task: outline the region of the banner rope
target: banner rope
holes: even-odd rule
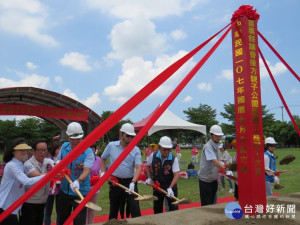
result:
[[[260,49],[261,48],[258,48],[259,52],[260,55],[268,72],[270,77],[277,92],[287,112],[295,128],[298,133],[299,137],[300,135],[300,131],[290,111],[284,99],[282,93],[281,95],[281,91],[280,91],[278,86],[267,63]]]
[[[108,131],[118,122],[155,90],[170,77],[186,62],[192,57],[209,42],[225,29],[233,23],[229,23],[225,27],[201,44],[171,65],[167,68],[151,81],[143,88],[139,91],[111,115],[96,128],[84,139],[62,160],[49,172],[38,182],[8,208],[4,212],[0,214],[0,222],[13,212],[17,208],[22,204],[46,184],[57,174],[74,160]],[[108,177],[104,180],[108,179]]]
[[[127,156],[131,151],[139,142],[153,125],[179,94],[194,76],[213,53],[216,49],[221,43],[230,31],[235,23],[233,23],[228,29],[221,37],[206,54],[196,65],[180,83],[169,96],[165,101],[151,117],[145,125],[138,133],[125,149],[123,151],[115,161],[108,169],[99,181],[95,185],[92,189],[77,207],[63,225],[69,225],[72,221],[82,209],[85,205],[101,187],[104,183],[111,175],[114,171]]]
[[[274,48],[266,39],[258,30],[258,33],[259,35],[270,48],[274,53],[282,62],[289,70],[295,77],[299,82],[300,80],[300,78],[296,73],[286,62]]]

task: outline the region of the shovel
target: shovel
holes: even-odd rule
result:
[[[278,173],[279,174],[280,173],[284,173],[289,171],[287,170],[277,170],[275,171],[265,168],[266,171],[269,172],[276,174]]]
[[[237,163],[238,162],[234,161],[233,162],[228,164],[228,167],[230,171],[236,172],[237,170]]]
[[[85,206],[96,211],[102,211],[102,208],[99,206],[91,202],[88,202]],[[80,198],[82,200],[73,200],[76,202],[80,204],[81,202],[84,198],[80,192],[76,187],[75,189],[74,189],[77,194]],[[69,176],[65,174],[65,177],[70,184],[74,184],[73,183]]]
[[[176,201],[172,202],[172,204],[176,205],[179,204],[184,204],[189,203],[192,201],[190,200],[185,198],[179,199],[176,197],[172,195],[168,196],[168,192],[163,189],[159,187],[160,185],[158,181],[157,181],[153,184],[154,183],[150,184],[147,184],[152,187],[156,190],[166,195],[170,198]]]
[[[278,189],[276,190],[282,189],[285,187],[277,183],[274,185],[274,189]]]
[[[138,197],[134,199],[140,201],[147,201],[158,200],[156,196],[146,195],[141,195],[138,193],[134,191],[130,191],[129,189],[118,182],[116,178],[110,177],[110,179],[113,185],[116,186],[117,186],[135,195],[136,196]]]
[[[235,181],[238,181],[238,178],[232,175],[224,175],[227,177]]]

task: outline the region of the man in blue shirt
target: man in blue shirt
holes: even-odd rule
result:
[[[128,187],[130,191],[138,192],[137,185],[137,181],[141,171],[142,162],[140,149],[135,146],[129,154],[112,174],[118,181],[118,182],[126,187]],[[107,158],[110,158],[110,165],[115,161],[132,140],[136,134],[135,135],[133,124],[126,123],[121,126],[120,132],[120,140],[109,143],[101,156],[100,164],[101,170],[101,178],[105,171]],[[110,208],[109,219],[117,219],[118,213],[122,202],[127,201],[127,208],[132,218],[137,217],[141,215],[140,209],[138,201],[134,200],[135,196],[131,194],[126,192],[118,186],[113,186],[111,182],[109,182],[109,190]]]
[[[61,185],[58,201],[58,225],[63,225],[64,223],[78,204],[73,200],[80,199],[75,192],[75,187],[79,190],[83,196],[86,196],[90,190],[90,172],[94,162],[95,158],[92,148],[88,148],[69,165],[68,164],[68,168],[71,169],[71,173],[70,177],[74,184],[70,185],[66,179],[62,180]],[[58,160],[61,160],[75,148],[82,140],[83,135],[83,131],[81,126],[78,122],[73,122],[68,125],[66,133],[67,133],[69,142],[65,142],[62,146],[59,153],[57,157]],[[87,209],[84,207],[80,213],[76,216],[73,222],[74,225],[82,225],[86,224],[86,217]]]

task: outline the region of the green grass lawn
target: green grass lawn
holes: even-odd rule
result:
[[[278,157],[278,162],[285,156],[291,154],[296,156],[296,160],[288,165],[277,165],[277,170],[288,170],[288,172],[281,175],[280,178],[280,184],[286,187],[279,190],[274,190],[274,192],[281,194],[289,193],[298,192],[300,191],[298,182],[295,178],[300,172],[300,149],[290,148],[288,149],[276,149],[275,153]],[[178,184],[178,198],[187,198],[192,200],[192,202],[199,202],[200,200],[198,178],[192,178],[186,179],[180,178]],[[102,212],[97,212],[96,215],[104,215],[109,213],[108,185],[106,182],[102,187],[98,197],[98,204],[103,208]],[[187,169],[187,165],[191,160],[191,149],[184,149],[180,151],[182,155],[181,161],[185,161],[188,163],[185,165],[180,165],[181,169]],[[233,196],[233,193],[229,193],[229,184],[225,179],[226,191],[222,191],[219,187],[218,194],[218,198],[221,198],[229,196]],[[152,189],[148,186],[142,184],[138,184],[139,192],[141,194],[152,194]],[[147,202],[141,201],[140,204],[141,209],[153,208],[152,202]],[[227,150],[233,158],[236,153],[235,149]],[[195,169],[199,169],[199,165],[195,165]]]
[[[277,170],[288,170],[288,172],[281,175],[280,178],[280,184],[286,188],[278,190],[273,191],[280,194],[299,192],[299,184],[296,178],[300,173],[300,149],[290,148],[288,149],[276,149],[275,153],[278,157],[278,162],[285,156],[291,154],[296,156],[296,160],[288,165],[277,165]],[[198,179],[196,178],[192,178],[186,179],[180,178],[178,184],[178,198],[187,198],[192,200],[192,202],[200,202]],[[104,215],[109,213],[108,183],[105,183],[102,187],[100,192],[98,196],[98,200],[97,204],[101,206],[103,210],[100,212],[96,212],[96,215]],[[186,169],[188,164],[191,160],[191,149],[184,149],[180,151],[182,155],[181,160],[188,163],[185,165],[180,165],[181,169]],[[152,189],[148,186],[142,184],[138,184],[139,192],[141,194],[152,194]],[[228,183],[225,179],[226,191],[218,190],[218,197],[220,198],[228,196],[233,196],[233,193],[228,193],[229,187]],[[147,202],[141,201],[140,204],[141,209],[145,209],[152,208],[152,202]],[[228,150],[228,151],[233,158],[236,152],[235,149]],[[56,216],[53,212],[53,221],[55,221]],[[196,164],[195,168],[197,171],[200,167]],[[2,161],[2,155],[0,155],[0,161]]]

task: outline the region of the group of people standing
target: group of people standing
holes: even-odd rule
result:
[[[61,180],[56,177],[27,200],[23,205],[18,208],[4,220],[0,224],[15,225],[19,224],[26,225],[46,225],[50,223],[54,200],[56,200],[57,225],[62,225],[72,213],[78,204],[74,200],[79,199],[74,189],[78,189],[83,196],[87,195],[91,188],[91,176],[99,176],[100,178],[105,174],[107,161],[109,159],[110,165],[115,161],[136,135],[132,124],[124,123],[120,130],[120,141],[109,142],[100,158],[96,156],[92,148],[88,148],[67,167],[70,171],[71,185],[65,177]],[[78,122],[73,122],[68,125],[66,133],[69,140],[61,145],[58,143],[53,143],[51,150],[51,157],[47,158],[48,149],[45,141],[39,140],[31,147],[27,144],[25,139],[21,138],[14,140],[9,148],[5,151],[4,158],[6,165],[0,188],[1,195],[0,204],[0,214],[4,211],[13,203],[23,195],[30,187],[36,183],[60,161],[70,153],[82,140],[84,134],[81,126]],[[141,171],[142,160],[140,148],[134,147],[133,149],[125,159],[113,173],[112,176],[116,178],[118,182],[130,190],[126,192],[118,186],[113,185],[109,178],[109,196],[110,204],[109,219],[116,219],[120,210],[122,200],[126,202],[130,217],[136,217],[141,215],[139,202],[135,200],[132,191],[138,192],[137,181]],[[148,177],[147,184],[151,185],[152,183],[157,181],[160,183],[160,187],[168,191],[168,196],[172,195],[177,196],[177,188],[176,184],[179,177],[179,164],[177,158],[171,153],[172,145],[171,138],[164,136],[159,143],[159,151],[152,152],[147,161],[147,171]],[[73,222],[74,225],[80,225],[93,223],[94,211],[89,212],[85,206],[76,217]],[[161,213],[163,210],[164,195],[154,190],[153,193],[159,200],[155,202],[154,209],[155,213]],[[32,150],[32,157],[23,163],[29,150]],[[172,200],[168,199],[170,206],[170,211],[178,209],[176,206],[171,205]],[[155,172],[151,177],[150,168],[155,168]],[[97,202],[97,192],[91,201]]]
[[[68,125],[66,133],[69,140],[61,146],[60,142],[53,142],[51,148],[50,157],[48,157],[48,149],[46,141],[42,140],[38,140],[30,147],[24,138],[18,138],[14,140],[4,154],[3,158],[6,163],[3,176],[0,187],[1,196],[0,201],[0,212],[2,212],[18,199],[29,189],[36,183],[73,149],[81,142],[84,134],[81,126],[78,122],[73,122]],[[33,195],[24,203],[5,219],[0,224],[15,225],[41,225],[44,223],[47,225],[51,223],[51,217],[54,201],[56,200],[57,225],[62,225],[70,215],[72,211],[78,204],[73,200],[80,199],[75,192],[75,187],[85,196],[90,190],[90,181],[91,171],[95,166],[96,174],[99,175],[100,164],[98,159],[98,166],[93,164],[97,159],[93,150],[88,148],[68,166],[70,173],[70,178],[74,182],[70,185],[66,178],[61,179],[57,175],[48,183]],[[85,207],[73,221],[74,225],[80,225],[89,223],[90,216],[87,216],[87,210]],[[32,156],[23,164],[29,150],[31,150]]]
[[[56,177],[37,192],[3,221],[0,224],[42,225],[44,221],[46,225],[50,224],[54,198],[56,202],[57,224],[62,225],[78,205],[74,200],[79,199],[74,189],[78,189],[83,196],[87,195],[91,188],[91,176],[103,177],[105,173],[108,159],[110,164],[114,163],[136,135],[132,124],[124,123],[120,130],[120,140],[111,142],[106,147],[100,158],[95,155],[95,148],[88,148],[69,165],[71,184],[65,178],[61,180]],[[0,214],[4,211],[38,181],[61,160],[65,157],[81,142],[84,135],[81,125],[75,121],[68,125],[66,133],[69,140],[61,146],[59,142],[53,144],[51,150],[51,157],[47,159],[47,143],[42,140],[37,141],[31,148],[23,138],[18,138],[13,141],[9,148],[5,151],[4,158],[6,165],[0,188],[1,195],[0,202]],[[167,194],[162,193],[159,189],[153,187],[153,194],[158,200],[153,203],[154,213],[163,213],[164,200],[168,203],[169,211],[178,210],[177,205],[172,204],[173,200],[172,196],[177,197],[178,192],[177,185],[180,170],[178,158],[172,152],[173,145],[170,137],[162,136],[158,144],[158,150],[147,156],[146,168],[147,179],[144,184],[154,187],[158,184]],[[109,219],[116,219],[122,207],[122,202],[127,204],[128,215],[135,217],[141,216],[139,204],[132,192],[138,192],[137,181],[141,172],[142,162],[141,151],[136,145],[112,174],[112,178],[108,180],[109,186],[109,198],[110,204]],[[221,156],[219,143],[223,135],[221,127],[214,124],[210,129],[210,139],[203,147],[198,175],[201,204],[203,206],[215,203],[218,186],[219,169],[225,174],[233,174],[228,169],[225,163],[231,160],[226,158],[227,154]],[[73,221],[73,225],[93,224],[94,212],[84,207]],[[268,149],[265,155],[265,161],[272,170],[276,170],[276,164],[273,153],[276,141],[268,143]],[[269,174],[266,176],[267,194],[270,189],[269,184],[275,181],[277,177]],[[32,149],[32,156],[23,164],[27,151]],[[112,179],[129,189],[127,191],[113,184]],[[93,197],[91,201],[96,203],[99,190]],[[19,222],[17,216],[19,212]]]

